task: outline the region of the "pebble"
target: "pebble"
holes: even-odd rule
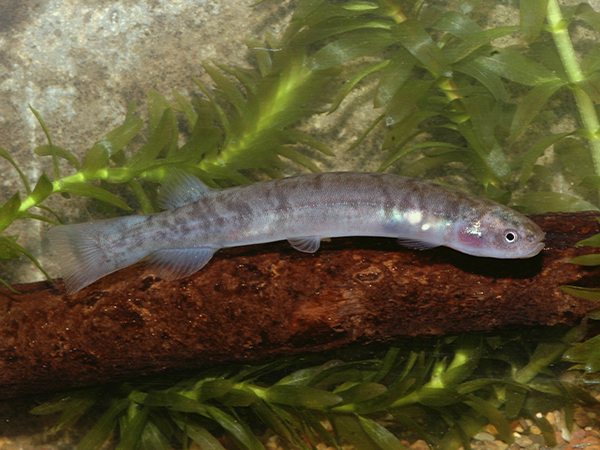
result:
[[[532,425],[529,429],[530,433],[531,433],[535,435],[541,435],[541,430],[538,426],[534,425]]]
[[[498,431],[494,425],[490,424],[488,424],[485,428],[486,431],[491,434],[495,436],[496,435],[498,435]]]
[[[418,440],[410,446],[410,449],[417,450],[429,450],[429,447],[425,441],[421,440]]]
[[[492,434],[485,432],[480,432],[474,436],[474,439],[484,441],[493,441],[496,439],[495,438]]]
[[[528,437],[523,437],[514,441],[520,447],[524,448],[529,446],[533,444],[533,441]]]
[[[510,446],[507,444],[503,441],[499,440],[495,440],[494,443],[494,444],[498,450],[505,450]]]
[[[574,419],[576,424],[582,428],[584,428],[588,426],[590,422],[590,419],[586,411],[581,408],[577,408],[574,414]]]

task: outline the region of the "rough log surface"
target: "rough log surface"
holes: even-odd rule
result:
[[[21,295],[0,287],[0,398],[86,386],[172,370],[190,369],[224,362],[253,360],[272,356],[337,348],[355,342],[380,342],[402,337],[429,336],[521,326],[573,324],[597,305],[561,292],[560,285],[599,286],[600,268],[588,268],[566,263],[566,259],[589,252],[590,248],[571,248],[575,242],[600,232],[595,213],[537,215],[532,217],[547,234],[545,250],[535,258],[524,260],[497,260],[472,257],[444,248],[420,252],[399,247],[394,240],[369,238],[338,239],[327,243],[314,255],[294,251],[286,242],[218,251],[207,267],[188,279],[170,282],[155,277],[141,264],[115,273],[71,296],[65,296],[63,285],[43,282],[15,286]]]

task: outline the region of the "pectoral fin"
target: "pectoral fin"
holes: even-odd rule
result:
[[[174,280],[184,278],[191,275],[199,270],[209,262],[217,249],[211,248],[198,248],[196,249],[183,249],[161,250],[153,252],[150,256],[150,264],[156,270],[156,274],[160,277],[167,280]]]
[[[293,248],[299,251],[307,253],[314,253],[319,249],[320,245],[321,238],[317,236],[307,236],[309,237],[289,238],[287,239]]]
[[[414,239],[398,238],[398,244],[399,244],[408,248],[419,250],[425,250],[437,247],[440,245],[438,244],[432,243],[418,240]]]

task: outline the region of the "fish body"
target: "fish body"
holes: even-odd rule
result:
[[[179,172],[163,186],[160,205],[168,210],[158,214],[129,216],[81,224],[54,227],[49,233],[50,241],[58,256],[68,293],[74,293],[105,275],[148,258],[162,278],[173,279],[186,277],[203,267],[219,248],[265,243],[287,239],[295,249],[312,253],[318,249],[321,239],[346,236],[372,236],[398,238],[401,244],[420,249],[447,246],[471,255],[498,258],[528,258],[542,251],[544,232],[528,218],[501,204],[423,180],[389,174],[360,172],[336,172],[302,175],[218,190],[209,189],[193,176]]]

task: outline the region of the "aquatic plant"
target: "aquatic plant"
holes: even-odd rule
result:
[[[579,63],[567,29],[571,23],[585,23],[600,32],[600,16],[587,4],[560,8],[556,0],[522,0],[520,25],[485,29],[471,17],[472,10],[484,8],[488,2],[462,0],[458,11],[415,1],[409,13],[394,0],[300,0],[291,22],[280,40],[268,35],[266,45],[251,37],[246,42],[256,58],[257,69],[205,64],[215,88],[197,83],[204,96],[190,100],[173,91],[174,104],[154,90],[148,94],[148,140],[138,149],[131,144],[144,125],[132,104],[123,124],[95,143],[81,162],[66,149],[55,145],[41,117],[36,113],[49,142],[35,150],[37,155],[53,157],[54,177],[43,174],[33,188],[6,151],[0,152],[19,172],[27,197],[16,193],[0,208],[0,233],[16,219],[58,221],[28,211],[35,206],[48,210],[43,203],[52,194],[87,196],[122,210],[156,211],[156,187],[170,167],[180,167],[214,186],[245,183],[260,176],[280,177],[282,157],[316,172],[314,160],[292,147],[298,142],[330,155],[329,146],[292,127],[302,118],[327,111],[333,114],[356,85],[374,79],[373,105],[382,111],[351,149],[356,152],[363,138],[377,126],[385,126],[381,170],[391,168],[412,176],[440,175],[434,169],[457,163],[468,168],[472,177],[464,176],[471,190],[527,211],[598,209],[600,184],[600,142],[595,105],[599,100],[600,43],[591,48]],[[403,448],[392,432],[402,427],[442,448],[469,447],[468,438],[490,421],[508,443],[512,438],[506,419],[525,414],[537,422],[551,446],[554,437],[550,426],[534,412],[574,401],[593,402],[583,390],[557,380],[549,370],[576,337],[573,329],[560,338],[549,339],[542,333],[464,336],[424,342],[405,342],[392,346],[386,354],[365,359],[329,362],[291,358],[255,366],[218,368],[176,383],[166,380],[86,390],[35,408],[37,414],[63,411],[55,432],[73,423],[93,406],[109,398],[106,413],[80,444],[81,449],[98,448],[118,426],[121,448],[169,448],[174,441],[186,448],[191,438],[203,448],[224,448],[214,436],[224,433],[243,448],[263,448],[250,424],[258,421],[279,435],[288,447],[313,448],[316,437],[338,448],[345,439],[360,448]],[[537,131],[558,122],[549,102],[565,90],[574,96],[581,127],[552,134]],[[571,348],[564,357],[588,368],[591,375],[597,371],[595,340]],[[32,254],[17,243],[17,236],[0,236],[0,260]],[[574,185],[569,194],[553,192],[554,175],[558,171]],[[133,192],[138,205],[129,204],[110,188],[123,183]],[[523,39],[517,46],[494,46],[495,39],[516,33]],[[545,151],[552,151],[556,161],[552,167],[535,164]],[[184,145],[178,145],[182,119],[191,131]],[[343,86],[335,93],[332,86],[341,72],[345,77]],[[62,176],[60,159],[65,160],[74,173]],[[524,141],[534,143],[521,152]]]
[[[572,421],[573,403],[596,404],[595,399],[583,389],[572,384],[559,382],[549,369],[549,365],[558,359],[576,334],[575,330],[565,332],[561,338],[549,340],[547,330],[533,330],[525,333],[504,333],[500,335],[474,334],[440,339],[399,341],[384,351],[381,347],[354,348],[346,354],[326,355],[282,358],[261,364],[211,369],[192,378],[177,382],[169,378],[91,389],[74,394],[59,396],[54,400],[35,408],[32,412],[36,414],[62,413],[52,432],[56,432],[72,424],[91,407],[103,405],[105,413],[78,446],[79,450],[99,449],[117,428],[120,435],[118,449],[169,449],[174,442],[186,449],[190,440],[203,449],[225,449],[229,443],[244,449],[265,449],[257,437],[268,428],[279,436],[279,444],[286,448],[311,449],[320,441],[338,449],[347,442],[362,450],[406,448],[394,433],[400,430],[442,449],[470,448],[469,438],[490,422],[498,431],[498,437],[510,444],[514,439],[508,420],[517,417],[531,418],[542,431],[548,445],[556,445],[553,426],[537,412],[567,406],[567,416]]]
[[[294,19],[306,26],[305,38],[323,46],[308,60],[311,68],[322,69],[368,55],[375,55],[376,62],[370,61],[350,78],[338,93],[330,109],[334,110],[357,83],[374,73],[378,77],[373,100],[374,106],[383,110],[365,134],[380,122],[385,123],[386,135],[381,148],[387,152],[380,170],[402,162],[408,154],[419,151],[422,156],[401,166],[400,172],[412,176],[423,176],[432,168],[454,162],[465,166],[484,189],[485,195],[503,202],[510,201],[512,192],[535,178],[536,190],[513,200],[527,212],[566,211],[597,209],[600,166],[599,122],[594,105],[598,100],[598,46],[591,48],[580,64],[569,35],[568,26],[579,21],[600,30],[597,13],[586,3],[561,9],[556,0],[520,1],[520,25],[484,29],[467,14],[478,6],[482,9],[486,4],[474,1],[461,2],[461,11],[449,10],[417,1],[409,13],[405,13],[398,2],[311,2],[311,7],[297,10]],[[538,133],[537,142],[532,125],[544,122],[545,131],[556,119],[547,103],[565,89],[573,93],[577,110],[569,110],[580,119],[581,128],[553,134]],[[551,146],[560,165],[552,168],[569,172],[575,186],[569,194],[552,192],[552,173],[536,162]],[[518,45],[499,47],[493,45],[494,40],[517,33],[522,40]],[[524,143],[531,148],[521,151]]]

